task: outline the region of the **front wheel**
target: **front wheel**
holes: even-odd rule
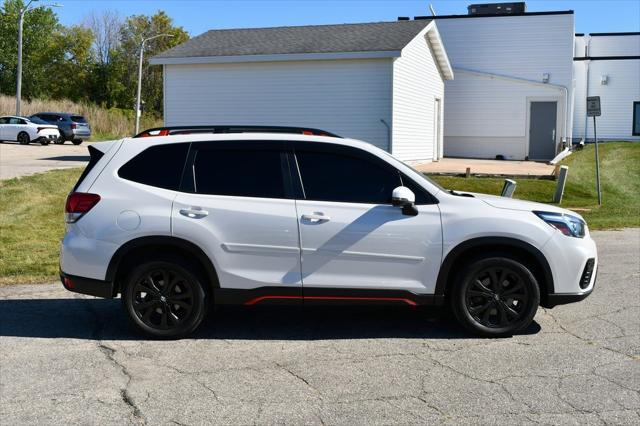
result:
[[[45,138],[41,138],[39,142],[40,142],[40,144],[44,146],[49,144],[49,140]]]
[[[465,328],[474,333],[486,337],[494,337],[509,336],[525,329],[530,325],[537,310],[540,300],[540,293],[538,284],[534,276],[526,266],[518,261],[507,257],[494,256],[477,259],[464,268],[460,273],[453,289],[451,300],[452,309],[457,319]]]
[[[64,144],[65,142],[65,140],[63,136],[59,136],[54,142],[56,144]]]
[[[28,145],[30,142],[30,138],[27,132],[20,132],[17,137],[19,144],[24,145]]]
[[[122,294],[122,303],[131,321],[137,329],[150,336],[160,338],[180,338],[188,335],[196,329],[205,317],[207,304],[204,283],[195,275],[181,265],[179,261],[153,261],[142,264],[133,270],[126,281],[126,286]]]
[[[82,144],[83,140],[81,139],[73,139],[72,142],[74,145],[78,145]]]

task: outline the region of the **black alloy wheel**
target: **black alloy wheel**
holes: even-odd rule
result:
[[[526,266],[513,259],[498,257],[492,257],[478,260],[465,269],[462,274],[463,278],[455,290],[452,300],[454,312],[459,321],[468,329],[478,334],[486,336],[502,336],[511,335],[526,328],[532,321],[538,307],[540,298],[539,288],[535,278]]]
[[[142,331],[155,337],[175,338],[184,336],[194,331],[201,322],[206,312],[206,295],[200,280],[185,268],[177,264],[166,262],[149,262],[135,269],[123,294],[123,302],[126,310],[133,323]]]
[[[17,137],[19,144],[23,145],[27,145],[30,143],[30,139],[29,135],[25,132],[20,132]]]

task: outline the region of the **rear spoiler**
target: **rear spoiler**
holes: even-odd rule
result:
[[[341,138],[340,136],[320,129],[301,127],[275,126],[241,125],[198,125],[196,126],[182,126],[160,127],[148,129],[134,136],[136,138],[159,136],[210,133],[214,133],[218,134],[225,133],[279,133],[298,134]]]

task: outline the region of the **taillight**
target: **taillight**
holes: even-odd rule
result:
[[[77,128],[77,124],[75,123],[71,123],[71,129],[75,129]]]
[[[67,198],[65,208],[65,222],[69,223],[73,223],[80,219],[85,214],[91,210],[100,200],[100,196],[96,194],[77,192],[71,192]]]

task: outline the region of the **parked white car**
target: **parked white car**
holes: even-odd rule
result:
[[[90,145],[91,161],[66,201],[66,232],[61,247],[61,279],[67,290],[108,298],[121,294],[124,307],[134,326],[148,334],[164,338],[188,335],[201,323],[210,304],[351,304],[450,305],[461,325],[482,336],[501,336],[520,332],[530,325],[539,305],[546,307],[582,300],[593,291],[597,268],[597,250],[584,221],[578,214],[558,207],[507,198],[446,190],[395,158],[366,142],[319,135],[315,130],[238,128],[223,128],[163,129],[158,137],[140,137]]]
[[[43,145],[46,145],[57,140],[61,136],[57,126],[49,124],[42,120],[15,116],[4,116],[0,118],[0,142],[5,141],[16,141],[21,144],[26,145],[32,142],[38,142]]]

